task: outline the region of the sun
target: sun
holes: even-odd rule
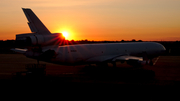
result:
[[[62,33],[65,38],[68,39],[68,32],[64,31]]]

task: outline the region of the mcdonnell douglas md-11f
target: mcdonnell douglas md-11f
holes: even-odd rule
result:
[[[53,63],[69,65],[84,64],[90,64],[105,65],[108,63],[112,63],[114,67],[115,66],[117,61],[121,61],[122,62],[126,61],[129,65],[137,66],[137,65],[146,63],[147,64],[153,64],[152,59],[158,56],[166,50],[164,46],[159,43],[153,42],[139,42],[117,43],[109,43],[93,44],[89,44],[67,45],[58,45],[65,39],[62,35],[61,33],[51,33],[35,14],[33,12],[31,9],[22,8],[28,20],[28,24],[32,32],[33,33],[26,34],[22,34],[16,35],[16,40],[25,40],[28,44],[28,48],[26,49],[18,49],[20,48],[11,49],[17,52],[22,53],[28,57],[42,61],[45,61]]]

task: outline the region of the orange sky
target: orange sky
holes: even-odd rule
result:
[[[93,40],[108,40],[112,41],[121,40],[132,40],[132,39],[148,41],[173,41],[180,40],[180,0],[92,0],[88,1],[82,0],[68,0],[64,1],[58,0],[1,0],[0,5],[0,40],[15,39],[15,34],[27,33],[31,32],[27,24],[27,20],[21,8],[31,8],[34,12],[41,20],[52,33],[67,31],[69,35],[68,39],[80,40],[84,39]]]

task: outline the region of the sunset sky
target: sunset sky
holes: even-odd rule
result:
[[[0,0],[0,40],[15,39],[15,34],[27,33],[31,33],[31,32],[27,23],[27,20],[21,8],[31,8],[34,12],[41,20],[52,33],[58,33],[66,31],[70,34],[67,39],[72,40],[82,40],[86,39],[99,41],[100,40],[107,40],[111,41],[122,40],[131,40],[133,39],[147,41],[180,41],[180,0]]]

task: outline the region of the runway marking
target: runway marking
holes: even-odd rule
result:
[[[158,56],[153,64],[154,66],[156,64],[159,59],[159,58]]]

